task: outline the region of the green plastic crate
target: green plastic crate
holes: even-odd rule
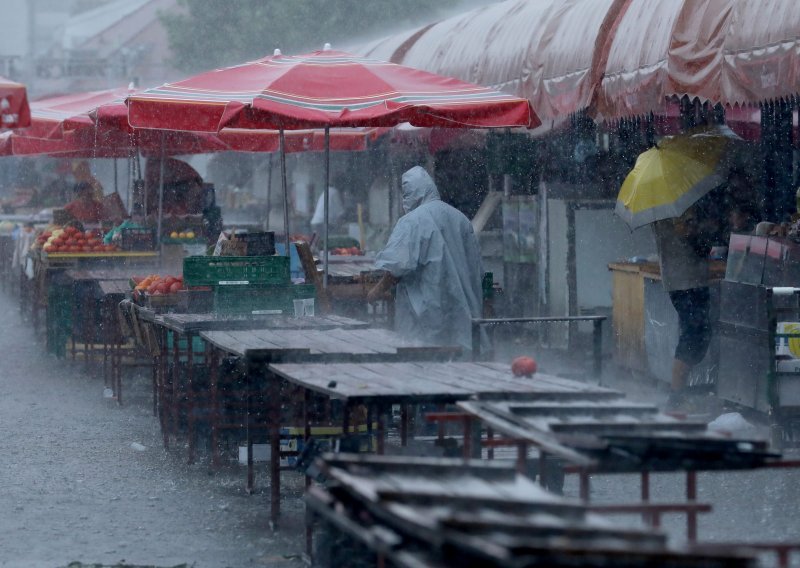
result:
[[[289,258],[284,256],[244,257],[191,256],[184,259],[183,274],[185,285],[190,287],[201,286],[223,286],[230,285],[237,286],[247,285],[270,286],[287,286],[291,283]]]
[[[214,312],[239,315],[266,313],[273,311],[279,311],[283,314],[294,314],[293,299],[315,298],[315,289],[313,285],[304,284],[302,285],[278,286],[221,286],[214,289]]]

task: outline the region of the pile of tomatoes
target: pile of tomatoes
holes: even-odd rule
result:
[[[154,273],[143,278],[134,276],[132,279],[135,285],[134,290],[134,294],[140,295],[146,293],[149,295],[165,295],[177,293],[179,291],[185,289],[182,276],[161,276]]]
[[[101,230],[88,230],[84,232],[72,226],[68,226],[62,229],[53,231],[45,231],[36,239],[42,246],[42,250],[48,254],[69,253],[105,253],[119,250],[116,245],[103,243],[103,236]]]
[[[357,247],[339,247],[330,249],[330,253],[334,255],[349,256],[360,256],[364,253]]]

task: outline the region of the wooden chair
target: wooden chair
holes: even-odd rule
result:
[[[316,298],[317,308],[320,314],[329,314],[331,310],[330,296],[323,286],[323,278],[322,274],[318,269],[310,248],[310,244],[304,241],[299,241],[294,243],[298,253],[299,259],[305,275],[306,282],[314,285],[316,289]]]

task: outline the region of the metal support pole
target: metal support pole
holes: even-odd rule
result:
[[[286,171],[285,133],[283,127],[279,131],[280,160],[281,176],[284,204],[284,223],[286,252],[286,256],[290,258],[290,244],[289,211],[289,196]]]
[[[480,336],[480,323],[473,320],[471,325],[472,327],[472,357],[473,361],[478,361],[480,357],[481,353]]]
[[[328,265],[329,249],[329,205],[330,165],[330,129],[327,125],[324,130],[325,155],[324,174],[325,178],[324,183],[324,236],[323,245],[324,249],[323,254],[323,287],[327,290],[328,284],[328,275],[329,269]]]
[[[602,384],[602,326],[603,320],[599,319],[593,321],[593,355],[594,369],[593,369],[595,377],[597,377],[599,384]]]
[[[161,140],[161,150],[160,154],[161,158],[160,162],[159,181],[158,211],[157,226],[156,243],[160,246],[161,242],[163,211],[164,182],[165,172],[165,132],[162,131]]]

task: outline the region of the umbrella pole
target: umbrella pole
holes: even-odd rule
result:
[[[272,158],[273,154],[269,152],[268,157],[267,180],[266,205],[266,216],[264,224],[264,230],[268,231],[270,227],[271,204],[272,186],[273,161]]]
[[[323,248],[324,246],[323,256],[324,260],[323,265],[323,288],[327,290],[328,284],[328,275],[329,269],[328,264],[329,248],[328,244],[329,234],[329,211],[330,159],[330,130],[329,126],[325,126],[325,136],[324,141],[325,145],[324,184],[324,233]]]
[[[284,223],[286,250],[286,256],[291,258],[290,249],[289,218],[289,203],[288,188],[286,172],[285,136],[283,127],[279,131],[280,160],[282,185],[284,201]]]
[[[164,186],[165,168],[165,135],[162,131],[161,146],[161,157],[159,175],[159,188],[158,207],[157,230],[156,241],[160,246],[161,240],[163,209]]]

